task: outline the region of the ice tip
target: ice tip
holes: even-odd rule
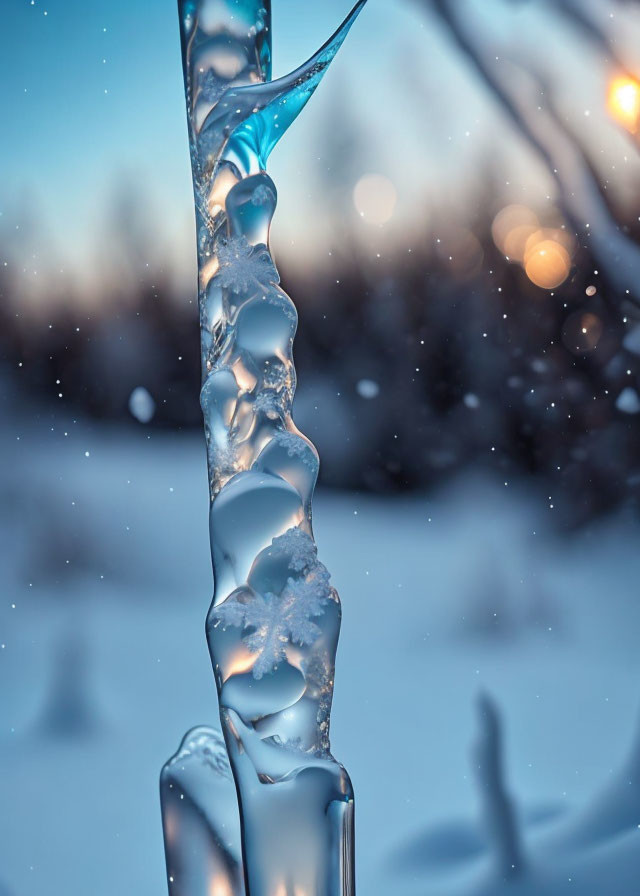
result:
[[[309,66],[328,51],[332,51],[335,54],[344,41],[350,29],[368,1],[369,0],[359,0],[338,27],[324,44],[310,58],[307,62],[296,71],[300,71]]]
[[[368,2],[368,0],[358,0],[328,43],[340,36],[344,39],[349,30]]]
[[[367,4],[368,0],[359,0],[353,7],[351,11],[347,17],[347,20],[354,20],[360,13],[366,4]]]
[[[199,725],[188,730],[183,737],[177,750],[165,763],[162,769],[161,776],[163,776],[175,766],[193,758],[212,766],[221,774],[226,775],[228,771],[228,761],[225,741],[220,730],[204,725]]]

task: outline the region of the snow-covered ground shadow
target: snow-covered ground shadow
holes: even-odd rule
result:
[[[315,526],[322,560],[330,568],[344,606],[333,719],[333,747],[352,774],[357,795],[358,886],[366,894],[495,893],[601,893],[631,894],[638,872],[637,752],[632,752],[640,695],[637,582],[639,578],[638,526],[622,515],[597,523],[570,538],[555,534],[553,510],[518,485],[487,481],[478,473],[428,499],[320,492],[315,505]],[[15,422],[2,433],[0,659],[2,687],[0,884],[13,896],[111,896],[115,892],[156,895],[165,889],[158,788],[158,771],[189,727],[217,722],[215,690],[203,633],[211,589],[206,518],[205,458],[202,438],[97,428],[70,421],[53,425]],[[494,814],[504,791],[523,859],[521,873],[509,876],[496,858],[504,845],[504,814]],[[479,694],[489,694],[495,725],[477,709]],[[478,744],[484,740],[490,776],[478,774]]]

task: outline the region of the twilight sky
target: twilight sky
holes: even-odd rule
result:
[[[148,232],[141,239],[142,252],[162,256],[182,284],[193,272],[191,191],[175,0],[6,0],[0,34],[0,102],[4,113],[0,146],[0,263],[7,261],[23,278],[25,293],[34,292],[46,303],[47,291],[61,289],[50,279],[71,277],[89,289],[108,276],[117,251],[112,234],[119,215],[134,213]],[[371,0],[311,104],[273,154],[270,171],[281,192],[274,233],[276,250],[292,245],[304,257],[330,241],[328,206],[361,231],[363,242],[375,248],[410,231],[412,223],[437,214],[442,205],[465,217],[469,184],[482,177],[488,161],[505,176],[507,198],[545,203],[552,187],[538,162],[513,134],[463,58],[452,47],[438,23],[423,14],[414,0]],[[622,161],[629,148],[606,124],[603,114],[607,70],[542,0],[508,4],[501,0],[464,0],[473,15],[480,13],[488,36],[543,62],[566,113],[589,141],[605,141],[597,152],[638,172],[637,159]],[[282,75],[305,59],[326,39],[351,6],[350,0],[273,0],[274,76]],[[382,229],[359,219],[353,208],[352,190],[360,176],[371,173],[382,174],[393,182],[398,198],[393,219]]]

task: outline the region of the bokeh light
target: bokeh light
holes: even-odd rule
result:
[[[611,115],[628,131],[633,134],[637,133],[640,120],[640,83],[629,77],[617,77],[610,85],[608,97],[608,108]]]
[[[588,353],[597,348],[603,333],[603,322],[597,315],[591,312],[584,312],[578,311],[568,317],[563,327],[562,338],[565,345],[573,354],[580,355]]]
[[[397,199],[397,193],[394,184],[385,176],[378,174],[366,174],[357,181],[353,193],[353,199],[356,210],[365,221],[380,226],[388,222],[392,217],[395,210]]]
[[[531,209],[523,205],[513,204],[501,209],[496,215],[492,224],[492,234],[495,245],[508,259],[521,264],[531,282],[543,289],[551,290],[556,288],[565,281],[571,270],[572,257],[576,249],[576,238],[568,231],[561,227],[547,227],[542,225],[536,213]]]
[[[525,244],[524,255],[523,259],[525,263],[532,252],[543,242],[553,242],[563,247],[570,257],[574,255],[576,247],[576,241],[573,235],[566,230],[559,228],[542,227],[532,233]]]
[[[497,247],[508,259],[520,262],[524,262],[525,250],[528,239],[540,228],[540,222],[535,212],[523,205],[513,204],[507,206],[497,213],[492,224],[492,236]]]
[[[566,280],[571,268],[571,259],[565,247],[560,243],[551,239],[543,239],[534,246],[527,254],[525,260],[525,271],[531,282],[543,289],[552,290],[558,287]]]

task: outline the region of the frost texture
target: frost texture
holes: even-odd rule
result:
[[[236,449],[230,440],[222,443],[209,438],[207,440],[207,452],[211,493],[214,494],[218,493],[224,482],[237,471],[237,464]]]
[[[231,773],[225,743],[221,734],[217,731],[199,728],[193,731],[182,744],[178,752],[169,762],[168,766],[183,764],[192,758],[196,758],[202,763],[210,768],[219,775],[231,779]]]
[[[254,405],[255,410],[274,417],[282,415],[282,394],[272,391],[261,391],[255,398]]]
[[[224,92],[225,88],[221,85],[220,80],[210,68],[203,77],[200,83],[200,95],[204,100],[212,105],[218,101]]]
[[[246,591],[235,593],[213,611],[213,618],[224,627],[242,627],[245,631],[242,642],[253,653],[258,653],[258,658],[251,669],[256,680],[273,671],[286,655],[286,647],[291,642],[300,646],[312,646],[322,633],[314,619],[324,614],[326,604],[331,597],[330,575],[324,565],[317,560],[317,550],[312,540],[298,529],[290,529],[283,535],[273,539],[271,555],[285,557],[290,569],[303,575],[299,577],[289,577],[280,595],[269,592],[262,594]]]
[[[325,568],[317,559],[317,546],[307,534],[297,527],[292,527],[282,535],[274,538],[269,553],[273,557],[279,558],[286,557],[290,569],[297,572],[306,572],[316,566],[320,567],[326,572]]]
[[[266,287],[274,283],[279,283],[279,275],[271,258],[265,246],[254,248],[244,236],[240,236],[218,243],[217,252],[220,268],[218,275],[221,286],[237,294],[245,293],[252,287],[258,286]]]
[[[310,446],[304,439],[297,435],[287,431],[277,432],[276,438],[276,442],[286,450],[289,457],[300,457],[307,465],[312,466],[311,456],[312,452]]]
[[[254,206],[259,206],[269,202],[273,202],[275,199],[275,194],[271,189],[264,184],[260,184],[254,191],[251,201]]]
[[[263,382],[266,387],[276,388],[282,385],[289,377],[288,371],[284,364],[280,361],[276,361],[267,364],[266,368],[263,375]]]
[[[274,289],[272,289],[263,297],[268,303],[281,309],[286,317],[291,321],[297,323],[297,314],[293,304],[286,295]]]

